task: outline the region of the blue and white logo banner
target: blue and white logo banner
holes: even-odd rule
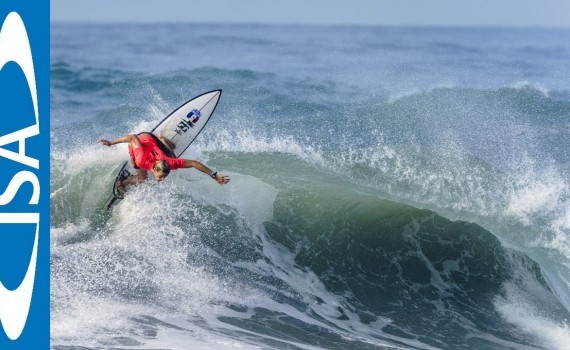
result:
[[[45,1],[3,1],[0,5],[0,228],[0,349],[49,349],[49,128],[49,2]]]

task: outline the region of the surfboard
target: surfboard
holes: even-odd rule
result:
[[[160,136],[168,139],[175,145],[173,152],[176,157],[180,157],[192,143],[204,128],[213,114],[221,96],[222,90],[219,89],[207,92],[193,98],[183,104],[168,115],[153,128],[150,132],[157,136]],[[125,196],[116,186],[117,181],[136,174],[136,170],[131,161],[125,161],[118,166],[113,172],[111,176],[114,180],[112,186],[109,197],[105,204],[108,211],[120,201]]]

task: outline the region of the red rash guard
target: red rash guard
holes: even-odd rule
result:
[[[167,156],[164,152],[160,150],[156,142],[152,136],[147,134],[145,135],[139,135],[138,137],[142,145],[134,150],[129,143],[129,152],[132,159],[136,166],[150,171],[156,161],[163,160],[168,164],[171,170],[179,169],[184,167],[184,160],[180,158],[172,158]]]

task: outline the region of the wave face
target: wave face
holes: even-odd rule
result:
[[[570,92],[559,72],[568,72],[570,34],[567,30],[443,29],[221,25],[99,25],[57,24],[52,27],[51,102],[51,329],[53,349],[300,349],[565,349],[570,342],[570,211],[569,162]],[[195,170],[175,171],[161,184],[152,181],[132,189],[111,214],[103,209],[117,164],[128,158],[126,147],[104,148],[93,141],[149,129],[186,99],[215,87],[225,90],[213,120],[183,157],[197,159],[233,178],[228,186],[220,186]]]

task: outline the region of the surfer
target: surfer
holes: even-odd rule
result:
[[[131,159],[138,174],[119,180],[116,186],[123,194],[125,191],[125,186],[141,183],[147,180],[148,176],[148,171],[152,172],[157,181],[162,181],[167,177],[171,170],[183,168],[195,168],[203,172],[213,178],[221,185],[226,184],[230,181],[229,177],[213,171],[199,161],[187,159],[177,158],[172,150],[176,147],[171,141],[163,137],[157,137],[153,134],[144,132],[137,135],[132,134],[123,136],[111,141],[101,139],[96,141],[106,146],[111,146],[120,143],[128,143]]]

